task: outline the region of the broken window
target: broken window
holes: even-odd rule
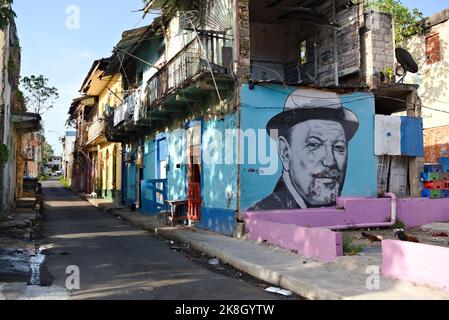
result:
[[[249,10],[250,30],[250,47],[251,69],[253,80],[275,80],[290,83],[314,83],[322,85],[334,84],[337,78],[357,73],[361,67],[360,38],[360,10],[359,6],[347,1],[337,0],[250,0]]]

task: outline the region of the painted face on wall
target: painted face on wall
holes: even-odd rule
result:
[[[343,126],[338,122],[327,120],[310,120],[294,125],[289,131],[288,137],[280,137],[279,142],[279,152],[284,168],[284,178],[286,174],[297,192],[309,207],[329,206],[334,205],[343,188],[346,172],[348,153],[348,144]]]

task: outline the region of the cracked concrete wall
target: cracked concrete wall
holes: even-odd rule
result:
[[[8,212],[13,207],[16,193],[17,165],[17,150],[18,144],[17,137],[15,133],[15,129],[11,121],[11,114],[13,107],[13,98],[14,84],[10,81],[15,81],[19,78],[14,74],[10,74],[11,66],[10,60],[15,59],[13,52],[14,46],[18,45],[18,39],[16,27],[14,21],[4,30],[0,30],[0,67],[2,70],[0,78],[0,121],[1,125],[0,132],[0,142],[6,145],[9,151],[9,156],[8,161],[3,167],[0,173],[0,180],[2,185],[0,207],[0,214]],[[20,72],[20,68],[16,68],[14,72]]]
[[[371,11],[365,14],[365,31],[362,35],[362,57],[365,57],[362,61],[363,70],[366,84],[370,87],[374,87],[381,82],[380,76],[380,72],[383,72],[385,68],[390,68],[394,71],[396,59],[395,58],[395,52],[394,29],[393,18],[389,15],[375,11]]]

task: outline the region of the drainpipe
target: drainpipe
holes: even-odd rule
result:
[[[356,228],[368,228],[387,227],[391,227],[395,225],[397,218],[397,198],[394,193],[387,193],[382,196],[391,199],[391,217],[390,222],[378,223],[367,223],[361,224],[345,225],[341,225],[326,227],[319,227],[324,229],[339,230],[349,229]]]

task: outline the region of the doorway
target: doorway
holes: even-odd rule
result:
[[[201,163],[201,123],[196,120],[187,130],[187,141],[186,145],[187,149],[186,155],[187,159],[187,179],[188,201],[188,219],[191,221],[200,221],[201,217],[201,208],[202,204],[201,189],[201,176],[202,172]]]

